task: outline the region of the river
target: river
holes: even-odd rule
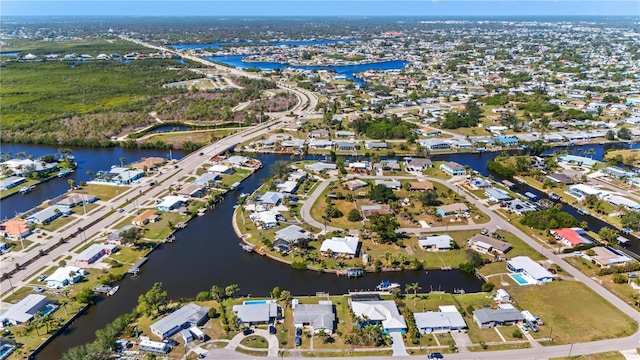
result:
[[[243,182],[240,188],[228,194],[223,202],[204,216],[193,219],[188,227],[177,232],[175,242],[163,245],[151,254],[150,259],[141,269],[140,277],[126,277],[120,284],[120,290],[115,296],[100,300],[98,305],[92,307],[71,326],[49,344],[39,355],[40,360],[59,358],[68,348],[93,341],[95,330],[103,327],[117,316],[129,311],[136,305],[138,295],[146,291],[156,282],[162,282],[171,299],[176,300],[183,297],[193,297],[200,291],[208,290],[213,285],[225,286],[234,283],[239,285],[241,295],[265,296],[275,286],[292,291],[293,295],[312,295],[319,291],[335,294],[341,294],[351,290],[373,289],[383,279],[403,284],[418,282],[423,290],[439,289],[450,292],[455,288],[463,288],[467,291],[478,291],[482,283],[473,276],[457,271],[410,271],[370,274],[358,279],[350,279],[329,274],[321,274],[311,271],[295,271],[288,265],[242,251],[230,223],[234,205],[240,193],[251,192],[261,185],[261,179],[269,177],[269,165],[278,160],[289,160],[288,156],[262,154],[258,156],[265,166]],[[104,170],[119,162],[120,157],[125,157],[127,163],[135,161],[144,156],[167,156],[163,151],[114,148],[73,148],[73,152],[79,164],[78,171],[71,176],[77,181],[87,180],[86,170]],[[14,211],[25,211],[30,207],[26,201],[36,204],[60,194],[67,189],[67,178],[50,180],[50,186],[40,185],[41,190],[25,196],[15,195],[2,201],[2,210],[9,215]],[[482,153],[439,154],[431,157],[436,161],[450,160],[469,165],[483,175],[492,176],[486,168],[486,163],[500,153],[486,152]],[[54,147],[18,144],[12,145],[3,144],[2,151],[15,154],[23,151],[36,157],[57,151]],[[581,155],[591,148],[595,150],[594,158],[601,159],[604,152],[610,145],[590,145],[566,149],[571,153]],[[592,230],[597,231],[605,224],[588,215],[587,220]],[[634,239],[631,246],[632,251],[640,251],[640,242]],[[541,194],[535,190],[527,187],[518,191],[530,191]],[[565,206],[565,210],[577,216],[571,207]],[[174,152],[174,158],[184,154]]]

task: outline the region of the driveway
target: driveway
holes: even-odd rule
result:
[[[392,356],[408,356],[403,339],[402,333],[399,331],[390,331],[389,334],[391,336],[392,340],[392,348],[393,352]]]
[[[268,330],[258,329],[254,329],[253,333],[249,335],[244,335],[242,332],[233,337],[225,348],[229,350],[234,350],[239,347],[244,349],[253,350],[263,350],[259,349],[250,348],[240,344],[240,343],[244,338],[254,336],[261,336],[265,338],[268,342],[268,356],[278,357],[279,344],[278,339],[276,335],[269,334]]]

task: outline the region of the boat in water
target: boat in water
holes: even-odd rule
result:
[[[398,283],[394,283],[387,281],[382,281],[378,286],[377,284],[376,289],[380,291],[386,291],[400,287],[400,284]]]
[[[18,191],[18,193],[25,194],[32,191],[32,190],[36,187],[32,185],[30,186],[25,186],[21,187]]]
[[[548,194],[548,196],[551,200],[555,201],[559,201],[561,199],[560,196],[552,192]]]
[[[119,290],[119,285],[115,285],[117,286],[111,288],[107,293],[108,296],[112,296],[113,295]]]
[[[359,277],[363,275],[363,269],[361,268],[348,268],[347,271],[347,277]]]
[[[249,244],[247,244],[239,243],[239,247],[240,245],[244,251],[249,252],[253,252],[254,250],[254,246]]]

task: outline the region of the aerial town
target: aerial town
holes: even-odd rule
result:
[[[0,163],[0,359],[251,359],[259,357],[485,359],[639,359],[640,309],[640,150],[640,18],[636,17],[549,19],[356,19],[312,18],[313,26],[301,26],[295,19],[190,21],[121,18],[74,20],[4,18],[0,36],[2,123]]]

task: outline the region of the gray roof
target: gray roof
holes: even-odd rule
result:
[[[337,169],[337,165],[333,163],[315,162],[317,163],[307,164],[305,165],[305,169],[314,171],[318,172],[321,172],[325,170],[333,170]]]
[[[290,225],[289,227],[279,230],[275,234],[276,239],[281,239],[287,241],[291,243],[295,242],[301,239],[306,239],[310,237],[310,234],[305,230],[299,226],[295,225]]]
[[[414,313],[415,322],[418,329],[438,328],[439,329],[457,329],[464,328],[467,326],[462,316],[459,312],[439,312],[427,311],[429,312],[418,313]]]
[[[233,305],[233,311],[237,313],[238,319],[242,322],[246,323],[267,322],[272,318],[275,318],[277,315],[277,311],[278,305],[274,302],[270,302],[262,304],[253,304]]]
[[[173,329],[177,327],[181,327],[188,322],[191,326],[198,325],[207,314],[208,310],[206,307],[201,307],[193,303],[189,303],[160,320],[151,325],[150,328],[156,333],[161,334],[165,334]]]
[[[300,324],[307,323],[312,325],[315,330],[325,329],[329,330],[333,330],[335,319],[335,315],[333,311],[333,304],[297,304],[294,313],[294,324]]]
[[[524,320],[524,318],[521,313],[521,312],[516,309],[504,309],[500,308],[498,309],[483,309],[475,310],[473,313],[474,318],[480,323],[483,324],[494,322],[499,323],[504,323],[522,321]]]
[[[0,316],[0,320],[4,321],[5,319],[10,321],[13,323],[23,323],[31,320],[36,313],[46,305],[47,299],[44,295],[36,294],[29,294],[29,295],[17,303],[11,306],[5,313]]]
[[[216,173],[211,173],[207,172],[198,177],[198,178],[191,183],[195,184],[209,186],[209,183],[215,181],[220,178],[220,175]]]
[[[498,240],[497,239],[480,234],[475,234],[470,240],[473,242],[482,242],[491,245],[492,248],[504,253],[509,251],[513,248],[509,243]]]
[[[61,211],[57,206],[50,206],[27,217],[27,220],[31,219],[42,222],[43,221],[51,218]]]
[[[451,241],[453,240],[450,236],[445,234],[446,235],[433,235],[429,236],[419,237],[418,242],[421,247],[429,247],[434,246],[438,249],[451,249]]]
[[[285,196],[284,194],[277,192],[273,192],[269,191],[261,196],[259,200],[262,203],[275,205],[279,203]]]

